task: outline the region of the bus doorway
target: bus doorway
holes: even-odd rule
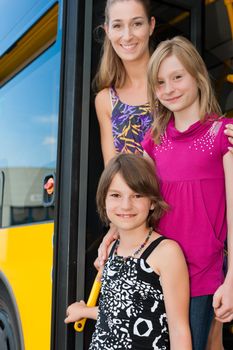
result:
[[[60,133],[61,145],[59,168],[57,168],[58,185],[59,189],[55,225],[56,232],[54,264],[52,339],[52,349],[56,350],[77,349],[88,349],[94,324],[88,320],[84,333],[75,333],[72,325],[65,326],[63,322],[66,306],[75,300],[83,299],[87,300],[96,272],[93,266],[97,253],[98,246],[103,236],[104,230],[97,217],[95,203],[95,194],[99,177],[103,168],[103,164],[100,147],[99,130],[94,108],[94,94],[91,88],[91,82],[97,69],[101,48],[101,33],[96,33],[95,28],[103,23],[105,2],[101,0],[89,1],[77,1],[65,0],[64,5],[63,31],[62,90],[60,109],[60,118],[64,119]],[[213,6],[220,6],[222,11],[225,15],[226,28],[230,28],[223,1],[157,1],[153,0],[152,4],[157,22],[156,45],[162,40],[177,35],[182,35],[188,38],[194,43],[205,58],[208,68],[218,76],[224,63],[219,59],[216,66],[216,57],[213,57],[214,43],[209,28],[213,14],[218,15],[218,10]],[[228,105],[222,105],[230,115],[232,108],[228,99]],[[230,88],[225,86],[228,91],[228,97],[231,93]],[[221,35],[218,44],[223,44]],[[232,54],[229,49],[229,58]],[[231,68],[228,64],[228,68],[231,73]]]

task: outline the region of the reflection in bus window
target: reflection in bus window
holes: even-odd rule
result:
[[[45,221],[53,219],[53,211],[43,207],[43,180],[46,174],[54,172],[56,164],[58,104],[60,57],[55,44],[41,56],[40,56],[29,66],[3,87],[0,91],[0,104],[1,108],[0,131],[0,146],[1,152],[0,163],[0,167],[4,173],[5,179],[2,218],[2,225],[6,226]]]

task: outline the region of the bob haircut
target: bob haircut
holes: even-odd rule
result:
[[[113,48],[111,43],[107,35],[105,33],[104,41],[102,49],[102,55],[97,73],[93,80],[92,85],[93,89],[98,92],[105,88],[109,88],[110,86],[121,87],[124,85],[126,77],[126,71],[121,59],[117,54]],[[132,0],[141,4],[143,7],[149,23],[151,22],[151,18],[153,17],[151,13],[151,0]],[[105,8],[105,24],[108,25],[109,23],[109,11],[112,5],[119,2],[128,1],[133,1],[131,0],[107,0]],[[152,54],[154,48],[153,39],[153,33],[149,39],[149,49]]]
[[[136,193],[149,198],[154,205],[154,209],[149,211],[147,222],[148,227],[153,226],[155,229],[158,221],[163,215],[164,211],[168,209],[168,206],[162,198],[159,187],[159,183],[154,168],[146,159],[141,156],[133,154],[119,154],[110,160],[103,172],[100,178],[98,186],[96,198],[97,208],[100,218],[107,226],[110,223],[106,213],[105,203],[108,191],[113,179],[116,174],[120,174],[128,186]]]
[[[215,97],[214,93],[206,66],[202,58],[192,43],[187,39],[181,36],[177,36],[161,42],[157,47],[150,59],[148,67],[148,95],[154,121],[152,127],[152,133],[155,143],[159,143],[161,134],[165,131],[166,127],[171,116],[171,111],[164,107],[156,97],[156,89],[158,86],[158,74],[160,66],[164,59],[170,56],[175,55],[187,71],[196,81],[199,92],[200,110],[200,119],[202,122],[206,120],[206,116],[213,114],[217,114],[218,117],[222,114],[221,109]]]

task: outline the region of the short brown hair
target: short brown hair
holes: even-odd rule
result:
[[[159,187],[159,182],[153,167],[146,159],[141,156],[133,154],[119,154],[110,160],[103,172],[99,181],[96,198],[97,208],[100,218],[105,224],[109,225],[109,220],[106,213],[105,203],[108,190],[115,175],[118,173],[122,176],[125,181],[130,188],[137,193],[149,198],[154,205],[154,209],[150,211],[147,220],[147,225],[155,227],[161,217],[168,206],[164,201],[161,195]]]

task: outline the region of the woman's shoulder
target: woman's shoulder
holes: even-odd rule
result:
[[[105,117],[106,115],[109,116],[111,115],[111,103],[109,91],[109,88],[106,88],[98,92],[95,98],[95,106],[98,119],[99,118]]]
[[[95,100],[95,104],[97,103],[101,103],[106,102],[107,99],[109,99],[109,88],[105,88],[101,90],[96,94]]]

